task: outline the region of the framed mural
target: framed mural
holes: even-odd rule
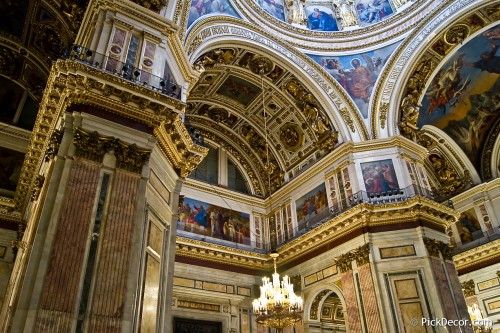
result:
[[[478,219],[474,208],[471,208],[461,214],[458,222],[457,227],[462,244],[478,239],[483,237],[483,233]]]
[[[188,20],[188,28],[192,25],[194,21],[203,16],[210,14],[223,14],[232,16],[239,17],[228,0],[192,0]]]
[[[200,235],[221,239],[237,243],[250,245],[250,218],[249,214],[231,210],[193,199],[185,197],[183,204],[179,209],[179,221],[177,229]]]
[[[445,63],[433,78],[423,98],[417,125],[421,127],[425,125],[432,125],[442,130],[451,137],[470,159],[478,171],[481,169],[481,152],[489,132],[500,118],[500,56],[498,50],[500,46],[500,24],[482,33],[466,43]]]
[[[363,54],[337,57],[333,56],[328,56],[308,55],[315,61],[323,67],[346,91],[353,100],[364,119],[368,118],[368,105],[374,85],[382,69],[391,55],[399,44],[398,42],[380,49],[364,53]]]
[[[16,151],[2,147],[0,147],[0,196],[13,197],[15,192],[20,173],[24,159],[24,153]]]
[[[261,91],[260,88],[245,80],[235,76],[230,75],[227,78],[218,89],[217,93],[232,99],[242,104],[246,107]]]
[[[321,182],[321,184],[301,197],[295,201],[296,210],[298,226],[299,231],[305,228],[309,228],[329,215],[328,202],[325,184]]]
[[[285,21],[285,14],[284,1],[282,0],[258,0],[258,3],[262,9],[263,9],[272,16],[280,20]]]
[[[305,7],[305,13],[307,17],[307,26],[310,30],[327,31],[339,31],[338,26],[331,5],[329,6],[310,5],[310,6]]]
[[[399,186],[392,159],[387,159],[389,160],[385,160],[363,163],[360,164],[362,172],[364,184],[367,192],[371,193],[376,192],[383,192],[388,191],[394,189],[399,189]]]
[[[360,26],[364,26],[372,24],[377,23],[383,20],[394,13],[394,10],[389,0],[359,0],[356,2],[356,8],[360,22]]]

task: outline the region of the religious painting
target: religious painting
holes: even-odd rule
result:
[[[8,197],[12,198],[14,195],[22,166],[24,159],[24,153],[12,150],[0,146],[0,196]]]
[[[211,237],[241,244],[250,245],[250,223],[249,214],[235,211],[193,199],[185,197],[182,206],[179,207],[179,221],[177,229],[200,235]]]
[[[471,208],[461,214],[457,226],[458,231],[462,244],[467,243],[472,241],[483,237],[483,233],[478,219],[474,208]]]
[[[272,16],[280,20],[285,21],[285,16],[284,1],[282,0],[258,0],[258,3],[262,9],[263,9]]]
[[[482,148],[489,132],[500,118],[500,55],[498,51],[500,44],[500,24],[480,34],[460,47],[454,54],[439,70],[432,80],[423,98],[418,121],[418,126],[431,125],[440,129],[450,136],[469,157],[479,171]]]
[[[389,0],[358,0],[355,5],[359,18],[360,22],[360,26],[365,26],[379,22],[383,20],[394,13],[394,10]]]
[[[217,93],[232,99],[242,104],[246,107],[261,91],[261,89],[255,85],[245,80],[235,76],[231,76],[226,79],[218,89]]]
[[[329,7],[323,6],[312,5],[305,7],[305,11],[307,18],[307,26],[310,30],[325,31],[339,31],[338,27],[333,10],[330,5]]]
[[[345,56],[335,57],[337,56],[328,56],[308,55],[315,61],[323,67],[346,91],[353,100],[364,118],[368,119],[368,107],[374,85],[378,77],[389,58],[399,44],[398,42],[380,49],[357,55]]]
[[[362,172],[364,184],[367,192],[370,193],[378,193],[387,191],[395,189],[399,189],[399,186],[396,174],[394,168],[392,159],[363,163],[360,164]]]
[[[239,17],[230,3],[229,0],[192,0],[189,14],[188,23],[188,28],[198,19],[203,16],[211,14],[216,15],[228,15],[232,16]]]
[[[321,182],[321,184],[295,201],[297,221],[299,230],[313,228],[316,223],[329,216],[328,203],[325,184]]]

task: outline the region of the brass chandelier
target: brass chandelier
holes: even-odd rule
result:
[[[276,258],[280,255],[277,253],[270,254],[274,261],[274,274],[272,274],[272,283],[267,276],[262,279],[263,283],[260,289],[260,298],[253,300],[253,312],[257,316],[256,321],[266,327],[274,328],[281,332],[284,327],[293,326],[302,320],[303,306],[303,301],[301,297],[295,295],[292,284],[288,276],[284,276],[282,281],[280,281],[280,276],[277,272],[276,263]]]

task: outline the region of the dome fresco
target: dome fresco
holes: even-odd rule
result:
[[[474,165],[479,169],[481,150],[489,132],[500,118],[500,55],[498,51],[500,44],[500,24],[480,34],[462,46],[454,54],[441,68],[433,78],[423,98],[418,121],[418,126],[431,125],[441,129],[451,137],[469,157]]]
[[[325,69],[330,75],[336,79],[354,101],[363,118],[368,118],[368,107],[373,88],[377,79],[388,59],[400,43],[400,42],[375,50],[359,54],[344,56],[308,55],[315,61]]]
[[[236,17],[239,17],[235,11],[229,0],[192,0],[189,12],[188,23],[188,28],[199,18],[210,14],[217,15],[228,15]]]

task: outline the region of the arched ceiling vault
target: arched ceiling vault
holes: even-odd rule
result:
[[[454,191],[448,191],[447,195],[453,195],[466,188],[468,183],[478,183],[490,179],[495,172],[491,167],[495,162],[492,152],[500,127],[500,69],[495,62],[500,56],[497,50],[500,46],[500,1],[460,1],[443,7],[432,19],[424,20],[400,46],[395,57],[391,60],[375,89],[377,93],[372,99],[371,128],[373,137],[388,137],[399,133],[426,146],[433,141],[448,147],[438,155],[454,174],[448,178],[459,182],[450,187]],[[440,179],[438,168],[429,168],[436,173],[436,179]],[[442,183],[452,183],[444,179],[441,174]]]
[[[194,67],[202,72],[200,78],[189,94],[186,116],[187,122],[212,141],[216,142],[236,157],[250,179],[256,195],[268,194],[268,175],[271,175],[271,190],[275,190],[306,166],[313,163],[333,150],[338,141],[337,128],[317,99],[294,74],[253,50],[240,47],[214,49],[201,55],[194,63]],[[266,144],[266,136],[269,143],[269,153]],[[261,75],[260,68],[264,68]]]

